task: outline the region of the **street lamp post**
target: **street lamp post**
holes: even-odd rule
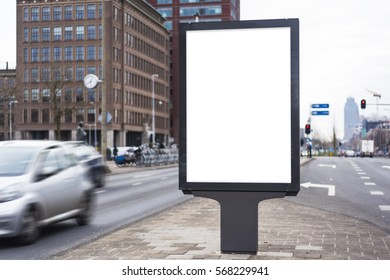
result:
[[[152,143],[154,146],[155,142],[155,99],[155,93],[154,82],[156,77],[157,79],[158,75],[159,74],[153,74],[152,77],[152,129],[153,133],[152,138]]]
[[[94,124],[95,128],[94,133],[94,144],[96,150],[97,148],[97,142],[98,144],[97,139],[97,114],[96,103],[94,102],[90,102],[90,104],[94,105],[94,113],[95,111],[94,120]]]
[[[16,100],[11,100],[10,102],[9,100],[10,112],[9,121],[10,131],[10,135],[9,139],[12,140],[12,104],[17,103],[19,102]]]

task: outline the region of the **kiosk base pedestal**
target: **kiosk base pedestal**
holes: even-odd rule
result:
[[[275,198],[281,198],[287,195],[285,192],[239,192],[217,191],[192,191],[194,196],[199,197],[211,198],[219,202],[221,209],[221,251],[224,253],[256,254],[258,250],[258,204],[263,200]]]

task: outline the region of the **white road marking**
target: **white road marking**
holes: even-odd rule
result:
[[[139,182],[131,184],[134,186],[141,185],[142,183],[143,182]]]
[[[370,177],[366,176],[362,176],[361,179],[370,179]]]
[[[373,182],[365,182],[364,184],[367,186],[374,186],[377,185]]]
[[[313,187],[318,188],[327,188],[328,190],[328,196],[335,196],[335,186],[333,185],[320,184],[316,184],[309,182],[305,183],[300,185],[305,188]]]
[[[385,211],[390,211],[390,205],[379,205],[380,210]]]
[[[370,194],[373,195],[383,195],[385,194],[381,191],[370,191]]]
[[[336,165],[332,164],[318,164],[318,166],[323,167],[330,167],[335,169],[336,167]]]

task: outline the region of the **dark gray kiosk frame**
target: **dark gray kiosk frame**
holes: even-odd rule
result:
[[[258,205],[262,200],[297,195],[300,189],[299,69],[299,19],[277,19],[248,21],[184,23],[180,24],[180,123],[179,188],[183,193],[213,199],[219,202],[221,209],[221,251],[225,253],[245,253],[256,254],[258,250]],[[243,124],[247,128],[253,128],[254,139],[249,143],[244,142],[236,124]],[[239,161],[243,154],[243,162]]]

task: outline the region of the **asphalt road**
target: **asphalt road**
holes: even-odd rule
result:
[[[71,248],[77,245],[88,241],[119,228],[124,225],[143,218],[149,215],[156,213],[190,198],[190,196],[185,196],[178,189],[178,184],[177,167],[154,170],[147,170],[138,172],[108,176],[106,187],[98,191],[98,203],[94,220],[91,225],[81,227],[77,226],[75,221],[71,220],[53,225],[43,230],[40,238],[36,243],[29,246],[20,247],[15,245],[8,239],[0,240],[0,259],[7,260],[23,260],[36,259],[41,260],[46,259],[55,254]]]
[[[301,190],[297,197],[292,197],[286,198],[292,201],[308,206],[350,216],[370,222],[390,232],[390,160],[387,158],[357,158],[319,157],[301,167]]]

